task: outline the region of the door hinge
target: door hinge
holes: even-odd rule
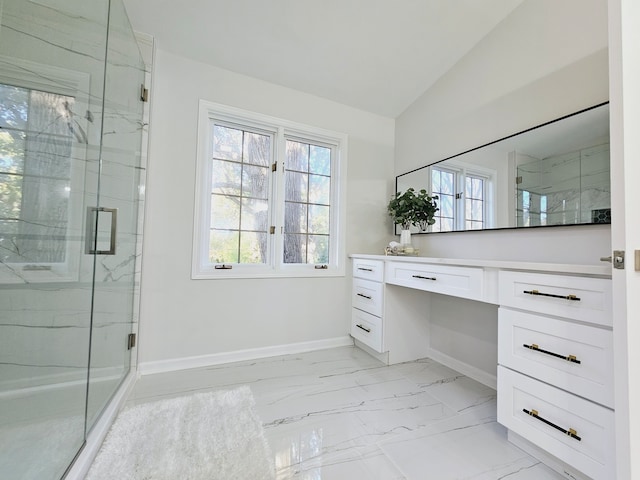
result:
[[[136,335],[135,333],[131,333],[128,335],[127,342],[127,349],[130,350],[136,345]]]
[[[274,162],[271,167],[272,171],[272,172],[276,172],[277,170],[277,162]]]
[[[523,182],[523,177],[521,176],[517,176],[515,180],[516,185],[522,184]]]
[[[270,228],[269,233],[271,234],[275,234],[275,226],[270,226]]]
[[[140,100],[143,102],[148,102],[149,90],[150,89],[146,88],[144,84],[141,84],[140,93]]]

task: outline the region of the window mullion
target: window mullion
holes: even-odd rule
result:
[[[284,264],[283,258],[284,254],[284,232],[285,198],[285,169],[286,149],[284,132],[284,128],[279,126],[274,144],[274,161],[277,166],[276,170],[272,176],[274,183],[271,204],[274,215],[273,219],[275,227],[275,233],[273,237],[274,242],[274,246],[273,250],[274,254],[273,265],[279,270]]]

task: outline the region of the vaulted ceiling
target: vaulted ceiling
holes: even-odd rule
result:
[[[178,1],[124,0],[134,30],[154,35],[159,49],[205,63],[311,94],[394,119],[457,62],[524,0],[216,0],[184,0]]]

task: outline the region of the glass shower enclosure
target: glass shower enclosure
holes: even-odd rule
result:
[[[141,230],[139,223],[144,174],[140,156],[142,135],[144,66],[121,0],[0,0],[0,479],[61,479],[84,445],[89,432],[130,371],[133,326],[136,318]]]

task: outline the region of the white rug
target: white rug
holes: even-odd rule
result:
[[[249,387],[245,386],[231,391],[203,393],[138,405],[122,411],[111,428],[86,478],[90,480],[265,480],[275,478],[273,462],[260,420],[255,412],[255,403]]]

